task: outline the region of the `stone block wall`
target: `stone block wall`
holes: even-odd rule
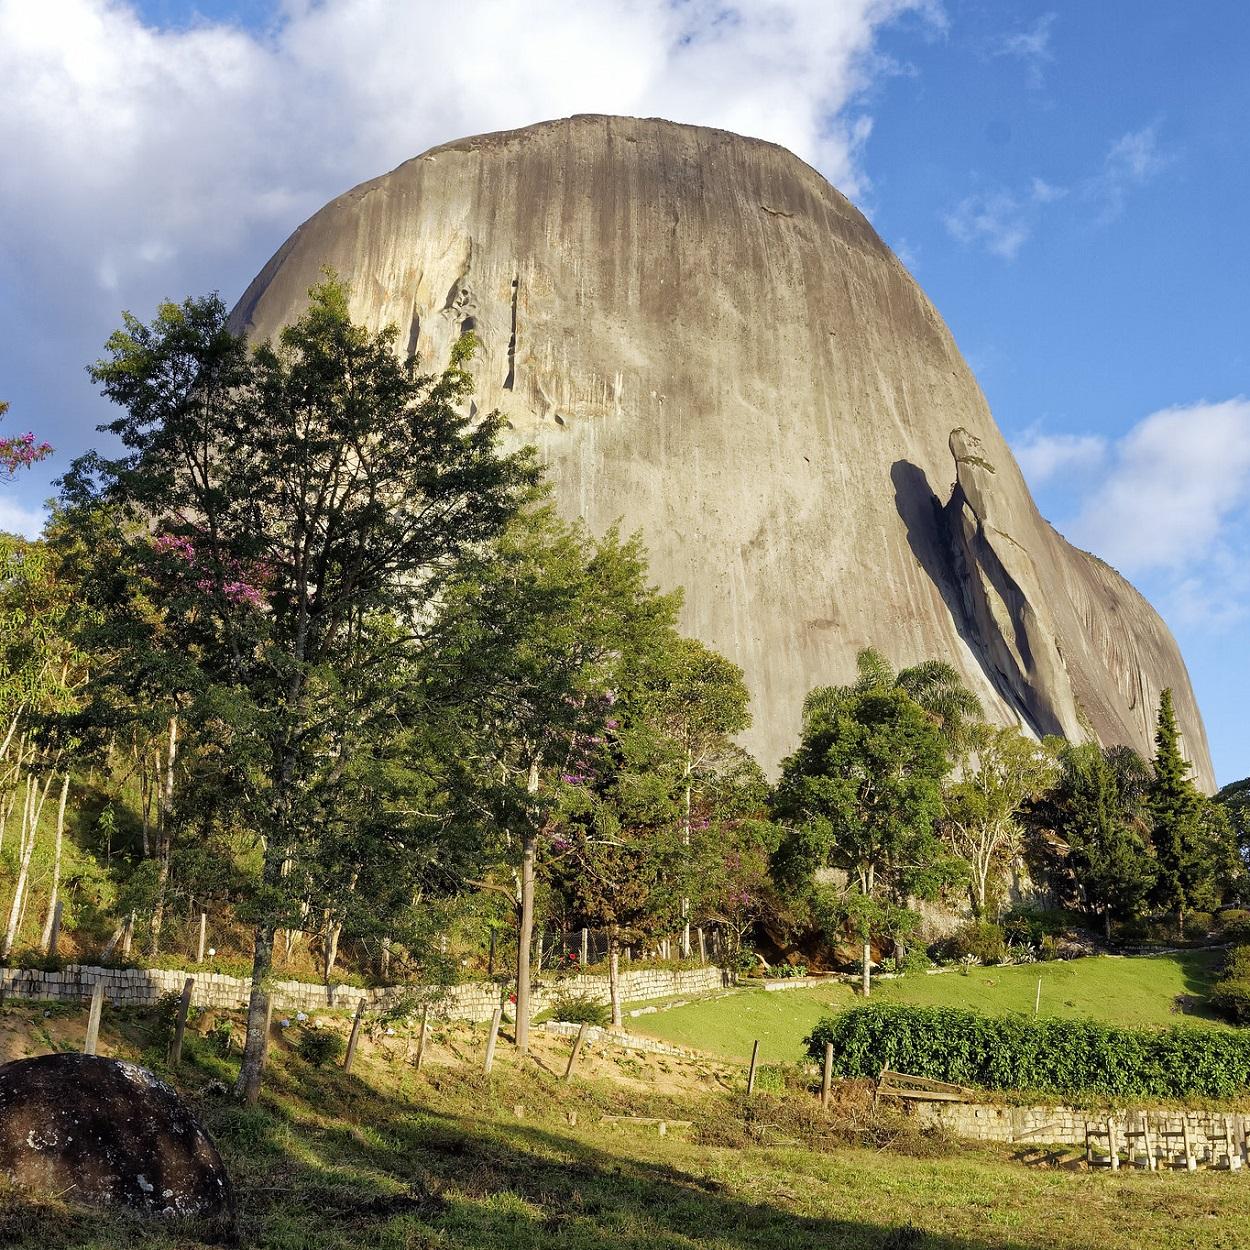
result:
[[[1113,1119],[1123,1147],[1123,1132],[1138,1132],[1148,1125],[1154,1147],[1158,1153],[1183,1152],[1183,1127],[1186,1122],[1198,1156],[1223,1160],[1226,1154],[1226,1132],[1231,1135],[1238,1152],[1243,1148],[1250,1115],[1209,1110],[1184,1112],[1177,1110],[1124,1111],[1079,1109],[1061,1105],[1007,1106],[980,1103],[916,1102],[909,1104],[915,1116],[960,1138],[1012,1143],[1032,1142],[1041,1145],[1068,1145],[1084,1148],[1087,1128],[1099,1132],[1105,1131],[1109,1119]]]
[[[103,981],[107,1000],[112,1006],[149,1007],[168,994],[181,993],[186,976],[194,977],[192,1005],[230,1010],[244,1009],[250,996],[251,980],[212,973],[174,970],[125,969],[70,965],[58,972],[0,968],[0,992],[6,997],[44,1001],[82,1002],[90,997],[97,982]],[[331,1008],[354,1011],[362,997],[372,1007],[379,1007],[402,990],[395,988],[364,989],[347,985],[328,986],[296,981],[274,982],[274,1010],[276,1017]],[[636,969],[621,973],[622,996],[627,1002],[714,991],[726,983],[726,974],[716,967],[687,970]],[[448,1018],[475,1021],[488,1020],[508,991],[494,982],[468,982],[439,993],[434,1010]],[[541,982],[534,996],[534,1011],[541,1011],[557,992],[583,993],[608,1001],[608,977],[583,975]]]

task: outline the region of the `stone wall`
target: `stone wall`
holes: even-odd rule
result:
[[[245,1007],[250,994],[251,980],[212,973],[174,970],[123,969],[70,965],[58,972],[0,968],[0,993],[7,997],[45,1001],[82,1001],[89,998],[98,980],[104,983],[107,1000],[114,1006],[152,1006],[165,995],[181,993],[186,976],[194,977],[193,1005],[237,1011]],[[379,1007],[402,991],[396,988],[366,989],[348,985],[329,986],[295,981],[274,982],[274,1013],[279,1016],[331,1008],[354,1010],[363,997],[371,1007]],[[685,970],[639,969],[621,972],[622,998],[628,1002],[715,991],[726,984],[726,974],[716,967]],[[477,1021],[489,1019],[508,989],[492,982],[467,982],[431,996],[437,1011],[448,1018]],[[541,1011],[557,992],[589,994],[608,1001],[608,977],[585,975],[541,981],[534,997],[534,1011]]]
[[[1227,1157],[1226,1131],[1239,1154],[1245,1149],[1246,1133],[1250,1125],[1250,1116],[1231,1112],[1163,1110],[1127,1111],[1079,1109],[1061,1105],[1009,1106],[977,1103],[911,1102],[912,1113],[929,1125],[939,1126],[957,1137],[1012,1143],[1085,1146],[1087,1129],[1103,1134],[1112,1118],[1123,1147],[1123,1134],[1148,1127],[1156,1153],[1183,1153],[1183,1125],[1187,1125],[1196,1154],[1213,1162]],[[1105,1154],[1105,1138],[1099,1138],[1099,1151]]]

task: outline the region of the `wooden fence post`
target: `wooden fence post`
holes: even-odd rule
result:
[[[186,977],[176,1015],[174,1035],[170,1051],[170,1067],[176,1067],[180,1063],[184,1034],[192,996],[194,981],[192,977]]]
[[[833,1043],[826,1043],[824,1055],[821,1096],[822,1107],[827,1109],[829,1105],[831,1092],[831,1082],[833,1055]]]
[[[419,1072],[423,1061],[427,1038],[428,1021],[430,1009],[428,1003],[423,1007],[420,1031],[414,1068]]]
[[[1182,1128],[1186,1166],[1187,1170],[1194,1172],[1197,1168],[1197,1161],[1193,1151],[1192,1138],[1187,1113],[1182,1112]]]
[[[1142,1121],[1143,1138],[1145,1146],[1147,1166],[1147,1170],[1157,1170],[1158,1160],[1155,1154],[1154,1145],[1151,1135],[1150,1129],[1149,1112],[1142,1112]]]
[[[199,923],[198,940],[196,961],[197,965],[203,964],[206,945],[206,913],[201,910]]]
[[[589,932],[588,928],[582,927],[580,937],[580,952],[579,965],[583,970],[589,963]]]
[[[97,980],[94,985],[89,1012],[84,1048],[84,1054],[95,1055],[97,1051],[98,1039],[104,995],[104,984],[103,980]]]
[[[1037,981],[1036,993],[1035,997],[1034,1016],[1038,1016],[1040,1008],[1040,1001],[1042,986],[1042,979],[1040,976]]]
[[[361,1027],[366,1004],[366,999],[362,996],[358,1003],[349,1038],[344,1063],[344,1074],[350,1074],[353,1065]]]
[[[759,1046],[759,1040],[754,1040],[748,1075],[747,1090],[747,1096],[749,1097],[753,1095],[755,1083]]]
[[[1120,1163],[1119,1154],[1119,1146],[1117,1129],[1113,1118],[1109,1118],[1106,1124],[1106,1131],[1108,1140],[1109,1158],[1109,1167],[1114,1171],[1119,1170]]]
[[[484,1066],[484,1072],[488,1074],[492,1071],[497,1041],[497,1037],[502,1015],[502,1007],[496,1007],[493,1014],[488,1035]]]
[[[702,965],[707,965],[707,955],[705,935],[701,926],[696,929],[697,935],[700,961]]]
[[[569,1058],[563,1080],[570,1080],[585,1040],[589,1025],[582,1021],[577,1034]]]

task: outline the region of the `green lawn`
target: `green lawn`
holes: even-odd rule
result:
[[[919,974],[877,982],[873,1000],[924,1005],[958,1006],[992,1014],[1033,1011],[1039,978],[1042,984],[1040,1010],[1042,1016],[1085,1017],[1135,1028],[1165,1028],[1178,1023],[1226,1028],[1206,1010],[1204,999],[1218,974],[1221,952],[1197,951],[1161,956],[1127,958],[1104,957],[1009,967],[989,967],[932,975]],[[802,1039],[820,1018],[863,1001],[848,985],[839,983],[811,989],[771,992],[755,990],[636,1018],[628,1025],[633,1031],[729,1058],[749,1058],[753,1040],[760,1040],[762,1062],[790,1062],[802,1057]],[[1179,999],[1190,1000],[1185,1011],[1176,1009]]]
[[[1233,1250],[1244,1247],[1249,1177],[1224,1173],[1086,1173],[1026,1166],[1005,1151],[945,1142],[910,1131],[902,1121],[868,1122],[822,1114],[809,1094],[754,1099],[720,1093],[676,1101],[581,1079],[568,1083],[534,1063],[519,1072],[509,1062],[487,1078],[475,1069],[378,1072],[379,1084],[333,1071],[313,1072],[293,1057],[278,1054],[260,1108],[246,1111],[208,1093],[195,1100],[230,1164],[240,1198],[239,1246],[260,1250],[802,1250]],[[0,1184],[0,1245],[18,1250],[187,1250],[204,1244],[193,1227],[74,1208],[64,1199],[31,1199]],[[680,1116],[693,1122],[661,1139],[653,1128],[611,1129],[600,1118],[607,1112]],[[231,1065],[204,1055],[200,1039],[189,1037],[191,1082],[228,1075]]]

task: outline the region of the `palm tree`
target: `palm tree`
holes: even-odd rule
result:
[[[857,654],[858,679],[850,685],[813,688],[804,701],[803,714],[805,725],[812,719],[830,712],[847,699],[857,695],[896,688],[905,692],[935,720],[950,748],[956,755],[963,754],[967,746],[971,726],[981,720],[983,711],[980,701],[967,687],[958,671],[949,663],[939,660],[925,660],[896,672],[890,662],[875,648],[865,648]]]

